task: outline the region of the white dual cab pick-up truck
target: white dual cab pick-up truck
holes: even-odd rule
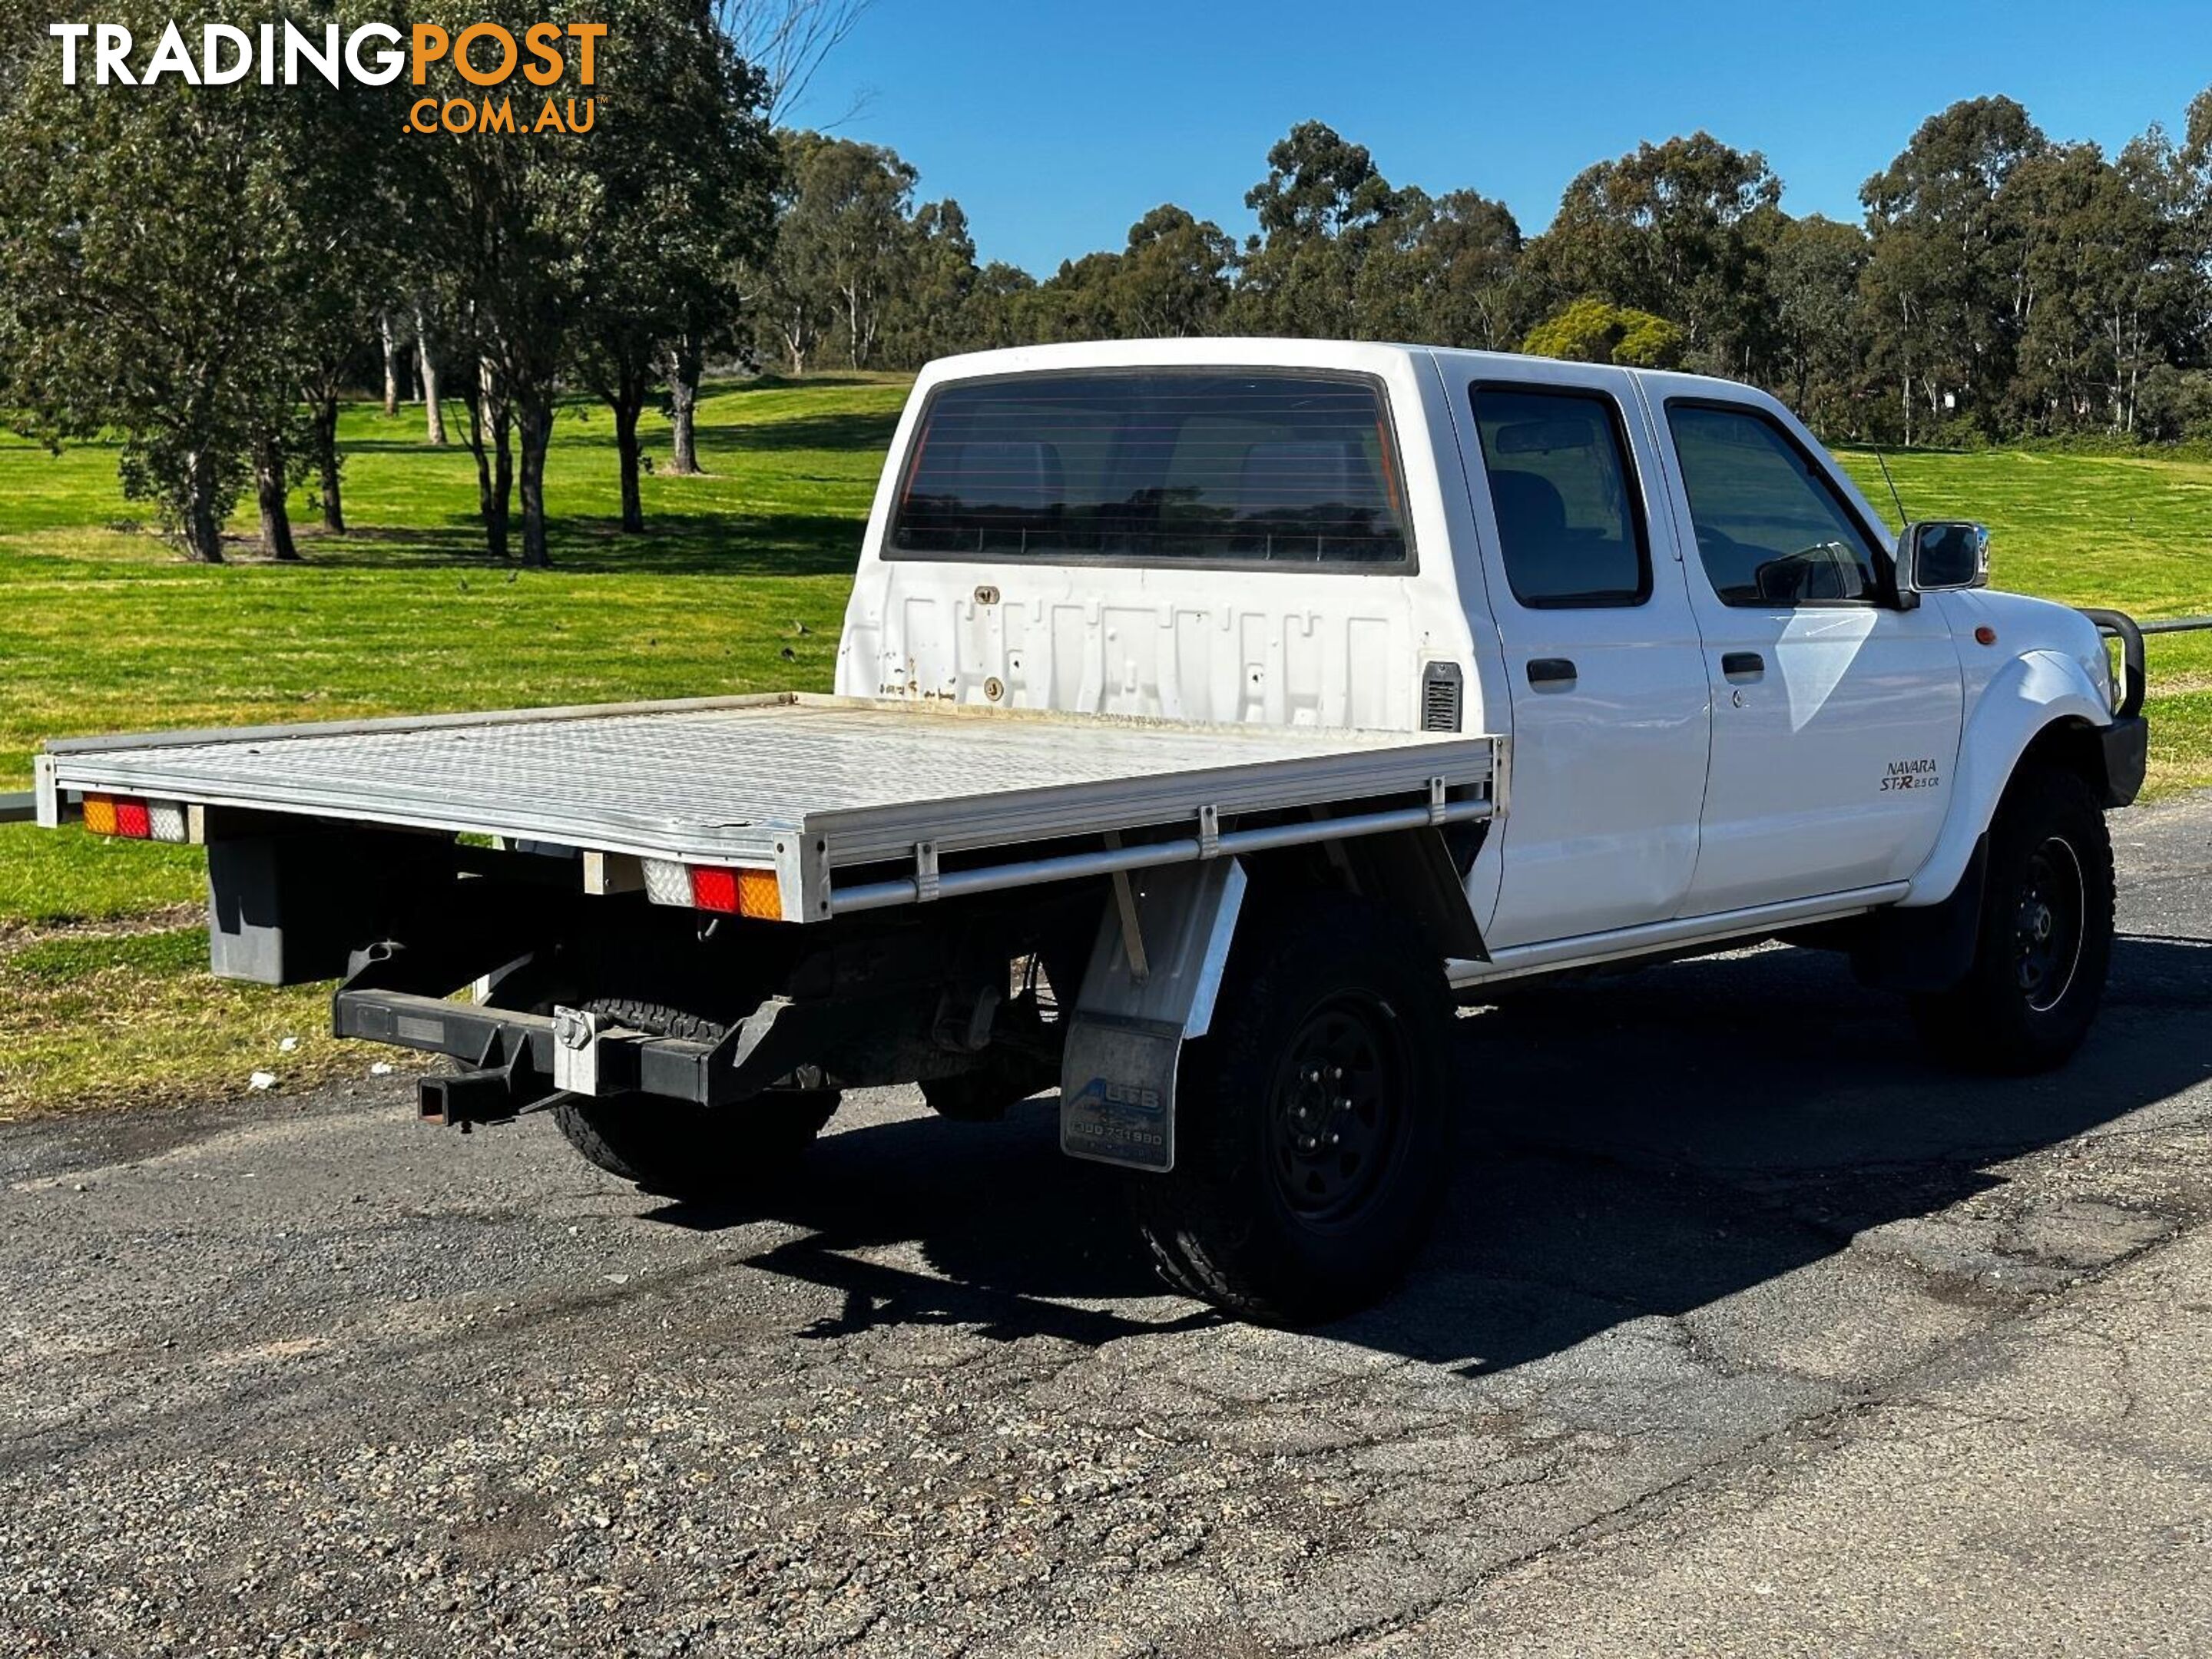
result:
[[[1449,1170],[1454,1008],[1517,981],[1781,939],[1848,951],[1862,978],[1898,989],[1942,1056],[2008,1072],[2062,1063],[2094,1018],[2112,941],[2114,876],[2102,811],[2132,800],[2144,770],[2141,639],[2127,619],[1985,591],[1985,537],[1972,524],[1917,523],[1894,536],[1800,423],[1771,397],[1716,380],[1410,346],[1192,339],[1018,349],[941,362],[922,374],[900,425],[861,547],[832,696],[763,696],[57,742],[39,760],[42,820],[208,848],[216,971],[276,983],[338,976],[337,1030],[455,1060],[420,1084],[422,1115],[465,1127],[542,1108],[604,1169],[678,1199],[770,1201],[847,1087],[910,1081],[946,1117],[985,1118],[1055,1084],[1064,1150],[1124,1166],[1138,1224],[1171,1283],[1249,1316],[1295,1322],[1338,1314],[1385,1291],[1416,1249]]]

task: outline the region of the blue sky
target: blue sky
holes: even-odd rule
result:
[[[1265,172],[1265,150],[1297,120],[1317,117],[1370,149],[1386,177],[1433,191],[1468,185],[1505,200],[1531,234],[1548,222],[1566,182],[1589,162],[1700,125],[1737,147],[1762,149],[1785,184],[1790,210],[1856,217],[1858,185],[1899,149],[1920,119],[1955,99],[2001,91],[2020,99],[2053,138],[2093,138],[2114,149],[2155,118],[2178,128],[2190,96],[2212,82],[2212,11],[2201,5],[1989,5],[1665,3],[1453,4],[1428,0],[878,0],[792,118],[896,149],[921,170],[923,198],[956,197],[968,211],[981,252],[1048,276],[1062,258],[1123,244],[1128,225],[1159,202],[1176,201],[1242,236],[1250,227],[1242,196]]]

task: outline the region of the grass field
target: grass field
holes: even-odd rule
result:
[[[269,566],[242,538],[228,568],[189,567],[139,527],[116,489],[114,450],[88,445],[57,456],[0,436],[0,790],[27,787],[31,752],[42,737],[153,727],[828,686],[856,537],[905,387],[896,381],[846,379],[716,389],[702,406],[703,477],[646,478],[647,536],[619,536],[611,428],[603,414],[580,404],[563,413],[548,466],[554,570],[527,573],[487,562],[473,520],[473,465],[464,447],[427,447],[417,409],[390,420],[367,406],[345,416],[347,536],[304,535],[304,566]],[[201,891],[197,854],[0,827],[0,1117],[58,1104],[170,1097],[240,1087],[258,1069],[294,1087],[373,1059],[325,1038],[323,993],[222,986],[199,971],[204,942],[188,910]],[[1892,458],[1906,505],[1923,516],[1978,516],[1992,525],[2000,584],[2154,616],[2212,612],[2212,463],[1998,452]],[[2212,635],[2153,641],[2155,789],[2212,785]],[[1875,500],[1888,499],[1870,454],[1845,459]],[[303,531],[314,522],[303,495],[295,507]],[[647,448],[665,455],[665,429],[654,428]]]
[[[848,379],[714,390],[701,409],[702,477],[644,479],[647,535],[619,536],[611,426],[586,404],[564,410],[548,462],[554,569],[525,572],[487,562],[474,520],[474,464],[463,446],[429,449],[418,408],[390,420],[369,405],[345,414],[347,536],[319,536],[304,494],[294,504],[307,564],[271,566],[241,538],[228,568],[191,567],[130,521],[108,446],[75,447],[58,457],[0,435],[0,791],[28,787],[31,752],[44,737],[158,727],[828,686],[860,528],[904,392],[903,383]],[[204,975],[204,937],[185,909],[202,892],[198,854],[0,826],[0,1117],[53,1104],[165,1098],[243,1086],[257,1069],[296,1087],[374,1058],[328,1039],[325,994],[222,985]],[[649,453],[666,455],[663,427],[648,433]]]

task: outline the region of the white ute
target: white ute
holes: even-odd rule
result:
[[[423,1116],[465,1127],[547,1108],[585,1157],[657,1194],[721,1200],[773,1192],[850,1086],[911,1081],[947,1117],[982,1118],[1056,1084],[1063,1148],[1127,1167],[1136,1220],[1170,1282],[1249,1317],[1305,1322],[1382,1294],[1416,1249],[1449,1167],[1454,1006],[1531,977],[1783,939],[1849,952],[1863,979],[1901,991],[1925,1038],[1949,1062],[2021,1073],[2063,1063],[2094,1017],[2112,937],[2112,866],[2102,810],[2131,801],[2144,771],[2141,638],[2128,619],[1986,591],[1986,537],[1971,523],[1915,523],[1894,537],[1802,426],[1771,397],[1718,380],[1425,348],[1300,341],[1185,340],[1022,349],[939,362],[921,376],[899,428],[861,546],[832,696],[738,698],[54,742],[38,762],[41,821],[208,847],[216,971],[276,983],[338,976],[337,1030],[454,1058],[420,1085]]]

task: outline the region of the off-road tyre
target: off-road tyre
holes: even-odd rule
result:
[[[1165,1176],[1131,1175],[1133,1217],[1162,1277],[1173,1287],[1255,1322],[1297,1326],[1337,1317],[1373,1303],[1395,1286],[1425,1238],[1449,1174],[1455,1074],[1451,1004],[1440,962],[1413,929],[1369,904],[1333,894],[1287,895],[1275,912],[1247,915],[1206,1036],[1186,1047],[1177,1082],[1176,1168]]]
[[[599,1097],[571,1096],[554,1110],[556,1121],[569,1144],[589,1162],[654,1195],[690,1201],[724,1200],[763,1194],[792,1179],[808,1147],[836,1109],[841,1096],[835,1089],[773,1089],[746,1101],[716,1108],[639,1095]],[[726,1026],[666,1006],[634,1000],[599,997],[582,1005],[589,1011],[653,1036],[713,1043],[726,1034]]]
[[[2063,1066],[2084,1040],[2099,1010],[2108,971],[2114,927],[2114,868],[2109,835],[2102,811],[2089,785],[2075,773],[2040,767],[2021,772],[2008,788],[1990,831],[1986,880],[1972,965],[1964,979],[1948,992],[1915,998],[1911,1011],[1922,1039],[1933,1057],[1956,1067],[1997,1075],[2026,1075]]]

